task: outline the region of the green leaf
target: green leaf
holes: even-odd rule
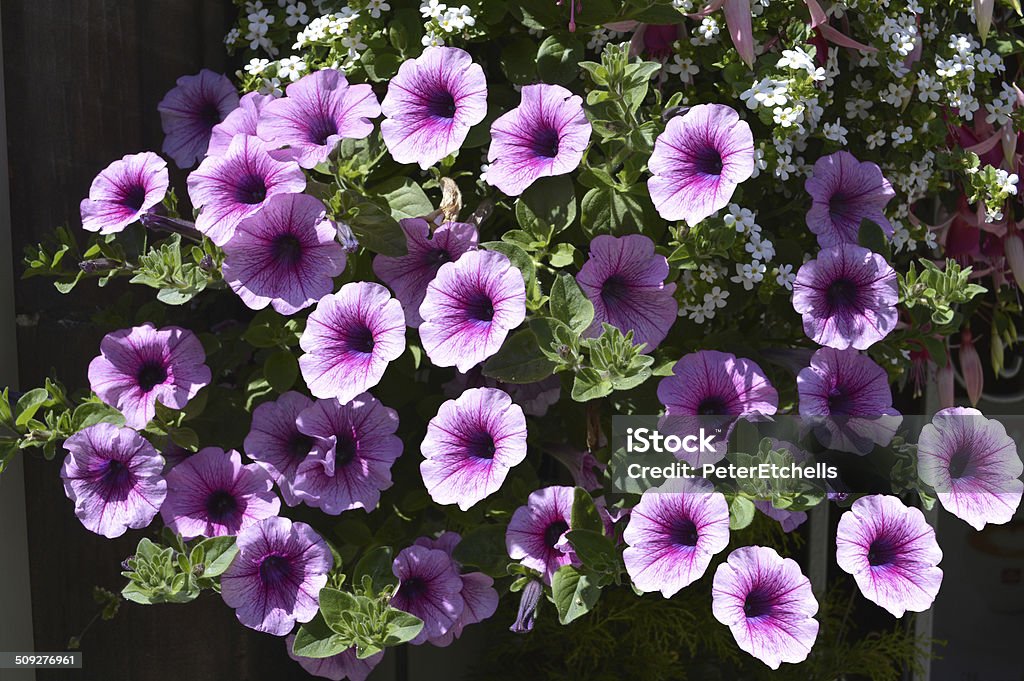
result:
[[[517,221],[521,228],[545,244],[549,243],[552,236],[568,228],[577,218],[577,206],[573,181],[566,176],[538,179],[516,202],[515,208]]]
[[[536,337],[530,329],[522,329],[508,338],[497,353],[486,361],[482,370],[484,375],[507,383],[524,384],[539,381],[553,374],[555,366],[541,350]]]
[[[346,211],[346,222],[361,245],[369,250],[382,255],[397,257],[407,254],[407,246],[404,233],[399,224],[381,199],[377,199],[380,203],[358,194],[355,190],[346,190],[342,195],[342,203]]]
[[[593,188],[586,193],[581,204],[581,225],[589,238],[600,234],[620,234],[646,225],[644,208],[634,195],[617,193],[613,188]]]
[[[859,245],[883,256],[887,261],[891,261],[892,257],[892,252],[891,245],[881,227],[873,221],[866,218],[861,221],[858,234],[858,239]]]
[[[335,632],[344,635],[348,633],[348,628],[346,622],[346,613],[360,611],[360,600],[353,594],[335,589],[325,588],[319,592],[320,609],[327,626]]]
[[[281,350],[269,356],[264,363],[264,375],[269,384],[279,393],[283,393],[291,389],[298,377],[299,367],[297,359],[290,350]]]
[[[584,45],[578,40],[572,39],[565,44],[557,33],[547,37],[540,46],[537,53],[537,68],[543,82],[568,85],[578,77],[579,71],[578,63],[583,55]]]
[[[581,403],[609,395],[614,389],[610,381],[606,379],[595,369],[587,367],[579,370],[576,374],[571,394],[572,399]]]
[[[573,529],[588,530],[604,534],[604,525],[602,519],[593,499],[587,490],[577,486],[574,490],[574,498],[571,513],[570,525]]]
[[[309,622],[301,625],[295,637],[292,650],[294,654],[303,657],[318,659],[328,658],[341,653],[348,649],[350,645],[346,638],[332,631],[327,625],[322,615],[319,613]]]
[[[550,251],[549,258],[549,263],[552,267],[557,268],[565,267],[572,264],[574,261],[576,250],[572,244],[566,243],[559,243]]]
[[[407,177],[393,177],[372,189],[371,192],[381,197],[387,204],[390,209],[391,215],[395,220],[424,217],[433,212],[434,208],[430,200],[419,184]]]
[[[379,593],[384,587],[397,584],[397,579],[392,572],[393,550],[390,546],[378,546],[366,552],[357,563],[353,572],[353,583],[357,585],[362,583],[364,577],[369,577],[375,593]]]
[[[746,528],[753,520],[756,509],[752,501],[744,496],[738,495],[731,500],[729,507],[730,515],[730,521],[729,525],[731,530],[740,530]]]
[[[524,34],[508,41],[501,53],[500,61],[502,69],[511,83],[517,85],[526,85],[537,81],[537,69],[536,65],[537,47],[536,42]]]
[[[49,392],[44,388],[35,388],[24,393],[18,400],[15,407],[15,424],[20,427],[24,426],[33,418],[40,408],[44,406],[50,399]]]
[[[532,257],[517,245],[501,241],[491,241],[480,244],[482,248],[504,254],[510,261],[513,266],[519,269],[524,279],[524,283],[528,300],[535,297],[537,285],[536,278],[536,269]]]
[[[568,624],[588,612],[596,603],[600,595],[600,588],[591,582],[590,578],[579,572],[574,566],[566,565],[558,569],[552,578],[552,595],[559,617],[560,624]]]
[[[599,573],[616,575],[620,572],[619,553],[612,539],[599,532],[590,530],[574,529],[567,533],[567,538],[572,546],[585,569]]]
[[[465,533],[453,553],[455,560],[465,566],[475,567],[492,577],[501,577],[507,575],[506,568],[508,557],[505,540],[506,534],[506,527],[498,524],[484,524],[474,527]]]
[[[204,571],[202,576],[208,578],[218,577],[226,571],[238,553],[238,549],[235,537],[226,536],[222,537],[215,537],[202,540],[195,548],[202,550],[204,555]]]
[[[412,640],[420,633],[424,625],[423,621],[416,616],[394,608],[389,608],[385,612],[383,644],[387,647],[397,646]],[[360,660],[370,656],[370,654],[363,655],[363,651],[359,651]]]
[[[577,334],[581,334],[589,327],[593,320],[595,311],[593,303],[585,296],[573,276],[569,274],[563,273],[558,276],[552,286],[549,303],[552,316],[565,323]]]

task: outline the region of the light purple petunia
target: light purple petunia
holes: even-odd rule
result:
[[[841,516],[837,530],[837,562],[840,568],[852,575],[863,595],[897,617],[902,617],[906,611],[921,612],[931,607],[941,585],[943,573],[937,566],[943,556],[936,541],[935,533],[920,510],[905,506],[896,496],[874,495],[860,498]]]
[[[106,335],[100,343],[100,354],[89,364],[88,375],[91,388],[103,402],[120,410],[129,426],[140,429],[145,427],[155,415],[157,402],[171,409],[182,409],[211,379],[210,369],[205,363],[205,353],[199,340],[191,331],[173,326],[158,329],[148,323],[141,326],[116,331]]]
[[[158,105],[165,137],[162,150],[175,161],[179,168],[190,168],[206,154],[213,127],[222,122],[239,104],[239,95],[228,77],[203,68],[198,74],[183,76],[176,81],[176,86],[168,92]]]
[[[668,259],[655,253],[653,242],[646,236],[635,234],[621,237],[600,234],[591,241],[589,258],[582,266],[576,278],[583,292],[594,305],[595,313],[593,322],[583,336],[597,338],[603,331],[602,323],[607,323],[617,327],[624,333],[634,331],[633,344],[646,344],[645,351],[649,352],[656,348],[665,337],[677,317],[678,305],[673,296],[675,284],[663,284],[669,272]]]
[[[140,529],[148,526],[157,514],[167,495],[167,484],[161,476],[165,461],[153,446],[135,431],[107,423],[99,423],[83,429],[67,439],[63,445],[68,453],[60,471],[67,497],[74,502],[75,514],[86,528],[95,533],[111,539],[121,536],[129,529]]]
[[[491,127],[491,142],[488,153],[489,166],[485,181],[511,196],[519,196],[539,178],[568,174],[579,166],[591,135],[592,128],[583,111],[582,99],[560,85],[536,84],[523,87],[520,105],[496,119]]]
[[[421,450],[425,458],[420,467],[424,483],[432,499],[439,504],[456,504],[464,511],[499,490],[511,468],[522,462],[526,455],[526,423],[523,411],[504,391],[490,388],[469,389],[456,400],[450,400],[441,405],[436,416],[430,420]]]
[[[433,225],[423,218],[401,219],[401,227],[406,237],[408,253],[398,257],[378,255],[373,259],[373,270],[377,277],[392,289],[405,310],[406,322],[410,327],[417,328],[423,323],[419,311],[429,284],[436,276],[440,267],[446,263],[456,261],[465,253],[476,248],[478,237],[476,228],[472,224],[448,222],[436,227],[431,234]]]
[[[462,373],[498,352],[510,330],[520,325],[525,318],[525,284],[522,273],[503,254],[489,251],[470,251],[456,261],[442,265],[435,278],[429,285],[419,311],[423,322],[419,329],[422,345],[432,363],[438,366],[456,366]]]
[[[453,47],[427,47],[419,58],[406,60],[389,83],[381,108],[385,118],[381,125],[383,139],[394,160],[400,163],[418,163],[424,170],[460,149],[471,127],[483,121],[487,112],[487,86],[483,70],[466,51]]]
[[[259,137],[267,141],[275,158],[295,160],[304,168],[311,168],[326,161],[341,139],[365,139],[373,130],[371,119],[378,117],[382,111],[370,84],[349,84],[343,73],[334,69],[322,69],[303,77],[286,88],[286,97],[267,103],[260,115],[257,129]]]
[[[623,554],[625,566],[635,588],[643,592],[659,591],[667,599],[704,575],[713,557],[727,546],[729,541],[729,507],[724,495],[715,491],[711,483],[703,479],[686,480],[681,479],[644,492],[638,504],[632,510],[622,539],[628,545]]]
[[[234,535],[265,518],[277,515],[280,509],[280,501],[272,490],[273,484],[268,472],[257,464],[242,465],[240,455],[234,450],[227,452],[217,447],[207,447],[185,460],[167,474],[167,498],[161,509],[161,515],[167,527],[187,540],[195,538]]]
[[[220,578],[222,598],[227,605],[236,610],[236,618],[247,627],[276,636],[285,636],[291,632],[296,622],[305,623],[313,619],[319,611],[319,592],[325,586],[334,562],[329,546],[309,525],[273,515],[243,530],[237,538],[238,553],[229,567]]]
[[[684,220],[692,227],[727,205],[738,184],[750,178],[754,170],[754,150],[751,129],[731,107],[718,104],[698,104],[682,115],[670,119],[664,132],[657,137],[648,165],[652,175],[648,182],[650,194],[658,213],[666,220]]]
[[[938,412],[930,424],[924,426],[918,440],[918,473],[921,480],[932,487],[943,507],[979,531],[986,523],[1003,524],[1011,520],[1020,505],[1024,484],[1020,479],[1024,467],[1018,453],[1016,444],[999,421],[986,418],[979,410],[968,408],[947,408]]]
[[[875,445],[884,446],[889,444],[902,420],[900,413],[892,407],[892,396],[886,371],[868,357],[852,349],[821,348],[812,356],[810,366],[800,371],[797,377],[800,416],[804,418],[807,425],[813,426],[820,443],[829,448],[866,455]]]
[[[392,569],[399,582],[399,586],[390,602],[395,608],[414,615],[423,621],[424,627],[410,643],[417,645],[444,636],[454,628],[465,608],[465,602],[462,596],[463,583],[455,563],[444,550],[434,549],[419,545],[413,545],[402,550],[394,560]]]
[[[887,236],[893,236],[894,230],[882,211],[895,193],[879,166],[871,162],[860,162],[848,151],[839,151],[818,159],[809,178],[805,182],[805,188],[812,198],[812,206],[806,216],[807,227],[817,236],[819,245],[823,248],[858,243],[861,221],[867,219],[879,225]]]
[[[896,306],[898,299],[897,274],[882,256],[856,245],[845,245],[822,250],[816,258],[803,264],[797,273],[793,286],[793,304],[796,311],[802,315],[805,334],[818,344],[839,349],[851,347],[863,350],[883,339],[895,328],[898,317]]]
[[[102,234],[110,234],[120,232],[139,219],[142,214],[162,202],[167,192],[169,181],[166,161],[150,151],[136,154],[126,155],[121,159],[113,162],[97,175],[92,182],[88,197],[81,202],[80,209],[83,229]]]
[[[233,138],[239,134],[257,136],[257,124],[262,110],[267,103],[276,99],[273,95],[266,95],[255,92],[251,92],[241,97],[238,108],[233,111],[221,122],[212,129],[209,145],[206,154],[210,156],[223,155],[228,149]]]
[[[293,652],[295,636],[289,633],[286,642],[288,655],[300,665],[304,671],[313,676],[328,679],[332,681],[365,681],[371,673],[384,657],[383,651],[359,660],[355,646],[349,648],[339,654],[326,658],[310,658],[297,655]]]
[[[796,561],[781,557],[772,547],[748,546],[734,550],[725,562],[719,565],[714,576],[712,591],[712,610],[716,619],[729,627],[739,647],[773,669],[778,669],[782,662],[799,663],[806,659],[817,637],[819,624],[813,617],[819,608],[809,581],[802,573]]]
[[[298,466],[314,451],[316,443],[314,438],[301,432],[296,422],[300,413],[313,405],[313,401],[301,393],[290,391],[281,395],[276,401],[263,403],[256,407],[252,414],[251,428],[244,442],[244,449],[247,456],[264,467],[278,486],[286,504],[293,507],[301,502],[293,490]]]
[[[231,142],[226,152],[219,156],[209,156],[187,178],[188,192],[193,206],[200,211],[195,226],[220,247],[230,240],[239,222],[259,211],[276,194],[302,192],[306,186],[306,178],[298,164],[291,161],[280,161],[269,156],[267,144],[255,136],[237,135]]]
[[[574,500],[574,487],[552,486],[539,489],[530,494],[526,505],[519,507],[513,514],[506,532],[506,547],[511,558],[541,573],[545,583],[550,584],[552,575],[563,565],[580,564],[565,535],[570,529],[572,504]]]
[[[386,407],[369,393],[363,393],[343,405],[334,399],[319,400],[299,414],[297,421],[299,431],[315,439],[315,450],[297,467],[293,490],[299,500],[330,515],[337,515],[347,510],[361,508],[368,512],[377,507],[381,491],[392,486],[391,467],[402,453],[403,443],[395,434],[399,421],[396,411]]]
[[[341,274],[345,267],[346,251],[336,240],[337,230],[333,222],[327,218],[324,204],[314,197],[303,194],[278,194],[268,199],[262,210],[238,223],[233,235],[223,246],[225,257],[222,269],[224,279],[248,307],[258,310],[270,305],[280,314],[289,315],[312,305],[333,290],[333,278]]]
[[[300,347],[306,353],[298,359],[302,375],[313,396],[323,398],[335,398],[344,403],[378,383],[390,362],[398,358],[405,350],[405,320],[401,305],[384,286],[371,282],[352,282],[343,286],[337,293],[324,296],[310,315],[300,341]]]

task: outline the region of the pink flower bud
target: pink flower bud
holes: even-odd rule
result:
[[[970,401],[973,407],[980,400],[984,385],[983,369],[979,355],[975,347],[970,329],[965,329],[962,333],[959,355],[960,366],[966,386]]]

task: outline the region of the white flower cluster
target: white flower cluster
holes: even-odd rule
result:
[[[621,37],[623,35],[621,32],[609,29],[605,27],[597,27],[588,34],[588,38],[587,49],[592,50],[597,52],[601,52],[606,44]]]
[[[1002,91],[993,101],[984,105],[987,111],[986,122],[990,124],[1006,125],[1009,121],[1014,109],[1017,104],[1018,93],[1014,86],[1004,82],[1002,85]]]
[[[471,8],[466,5],[449,7],[438,0],[421,0],[420,12],[426,21],[425,27],[425,33],[422,39],[423,46],[444,46],[447,35],[459,33],[475,26],[476,20],[472,13]]]

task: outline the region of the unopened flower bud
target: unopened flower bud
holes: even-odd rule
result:
[[[516,620],[509,630],[515,633],[526,633],[532,631],[535,622],[537,609],[543,592],[543,588],[542,583],[536,580],[530,580],[523,589]]]
[[[970,329],[965,329],[962,334],[959,355],[960,364],[970,401],[973,406],[977,404],[981,397],[984,385],[983,369],[979,355],[975,347]]]
[[[1006,237],[1004,243],[1004,253],[1013,275],[1018,288],[1024,287],[1024,241],[1016,231],[1012,231]]]

